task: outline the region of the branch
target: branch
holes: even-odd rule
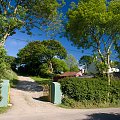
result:
[[[3,13],[6,14],[7,14],[7,10],[6,7],[3,2],[5,1],[1,0],[1,3],[0,1],[2,8],[3,6]]]
[[[109,45],[108,43],[107,53],[109,53],[112,46],[114,42],[114,39],[115,35],[113,34],[114,35],[110,36],[108,41],[110,42]],[[110,41],[110,37],[111,39],[111,43]]]
[[[18,0],[16,3],[14,10],[14,14],[16,14],[18,7],[19,3],[20,5],[20,0]]]

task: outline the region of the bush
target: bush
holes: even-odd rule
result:
[[[6,52],[4,48],[2,47],[0,47],[0,79],[2,81],[1,79],[6,79],[10,80],[11,85],[14,85],[12,84],[16,82],[12,82],[16,80],[17,80],[17,76],[16,73],[13,72],[11,68],[10,64],[6,63]]]
[[[4,48],[0,46],[0,83],[3,81],[1,80],[3,77],[5,73],[7,66],[4,60],[5,60],[6,52]],[[0,87],[0,101],[1,99],[1,85]]]
[[[72,99],[78,102],[81,102],[85,104],[85,105],[89,103],[93,104],[91,105],[96,105],[109,103],[116,104],[120,104],[120,81],[115,81],[117,80],[111,81],[111,86],[108,86],[108,82],[106,80],[102,80],[94,78],[65,78],[59,81],[60,82],[62,91],[65,96],[68,96],[69,99]],[[108,96],[108,92],[109,94],[109,99]]]

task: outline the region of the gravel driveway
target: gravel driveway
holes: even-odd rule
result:
[[[60,108],[52,104],[52,103],[35,100],[38,98],[42,96],[43,94],[42,90],[43,90],[41,86],[40,86],[36,83],[31,78],[27,77],[19,76],[19,80],[20,80],[19,84],[18,84],[16,89],[12,88],[11,91],[11,102],[13,105],[11,109],[8,112],[1,115],[0,116],[0,120],[120,120],[120,108],[114,108],[96,109],[68,109]]]

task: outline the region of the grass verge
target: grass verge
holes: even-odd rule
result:
[[[43,85],[49,84],[53,81],[51,79],[47,78],[43,78],[35,76],[34,77],[30,77],[38,83],[38,84]]]
[[[19,80],[17,79],[12,79],[14,80],[10,80],[10,85],[12,88],[16,88],[17,83],[18,85]]]
[[[7,110],[10,108],[8,107],[0,107],[0,114],[7,112]]]
[[[70,108],[75,109],[84,109],[99,108],[120,108],[120,102],[116,103],[112,103],[106,102],[104,103],[100,102],[102,103],[97,103],[93,101],[86,101],[80,102],[70,98],[67,97],[63,98],[62,103],[63,104],[58,105],[61,107],[64,108],[72,109]]]

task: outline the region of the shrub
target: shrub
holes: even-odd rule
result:
[[[14,80],[17,80],[17,76],[16,73],[13,72],[11,68],[10,64],[6,63],[6,52],[4,48],[2,47],[0,47],[0,79],[2,81],[1,79],[6,79],[10,80],[11,85],[12,85]]]
[[[4,48],[0,46],[0,84],[2,82],[1,78],[3,78],[3,76],[5,73],[7,66],[5,62],[4,62],[6,54],[6,52]],[[0,87],[0,101],[1,99],[1,85]]]
[[[108,86],[108,82],[106,80],[102,80],[94,78],[65,78],[59,81],[60,82],[62,91],[64,95],[69,96],[67,97],[76,101],[81,102],[85,104],[88,104],[88,102],[94,105],[95,104],[99,104],[104,103],[102,104],[110,103],[119,104],[120,102],[120,81],[117,81],[115,80],[111,82],[111,86]],[[109,99],[108,96],[108,92],[109,94]]]

